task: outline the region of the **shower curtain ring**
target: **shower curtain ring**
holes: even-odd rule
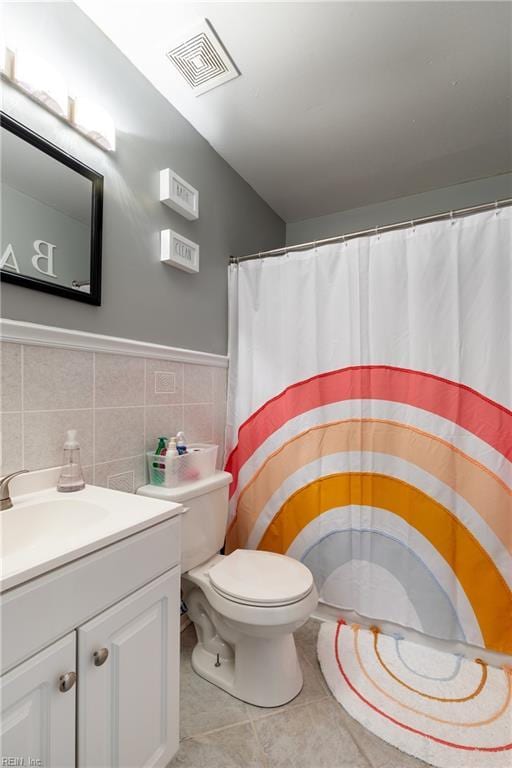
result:
[[[500,209],[498,205],[498,201],[496,200],[495,199],[494,208],[495,208],[495,212],[496,216],[498,216],[500,212]]]
[[[452,209],[450,212],[450,217],[451,225],[453,226],[455,224],[454,213]]]

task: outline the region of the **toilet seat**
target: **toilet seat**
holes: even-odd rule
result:
[[[300,562],[287,556],[269,552],[249,550],[237,550],[224,557],[209,569],[208,574],[212,588],[223,597],[234,602],[252,606],[267,607],[288,605],[303,600],[312,590],[314,585],[311,571]]]

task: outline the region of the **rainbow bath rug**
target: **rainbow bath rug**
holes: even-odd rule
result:
[[[406,753],[440,768],[509,768],[512,764],[512,668],[493,668],[479,660],[472,661],[396,637],[384,635],[377,628],[370,630],[342,622],[325,622],[320,629],[318,641],[318,657],[323,674],[333,695],[349,714],[371,732]]]

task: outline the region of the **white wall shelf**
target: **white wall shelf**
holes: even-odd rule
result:
[[[199,192],[191,185],[177,174],[171,169],[167,168],[160,171],[160,201],[189,220],[195,220],[199,218]]]
[[[195,273],[199,272],[199,245],[170,229],[161,230],[161,261],[167,265],[176,267],[190,273]]]

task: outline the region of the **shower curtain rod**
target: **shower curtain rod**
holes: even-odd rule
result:
[[[430,216],[404,221],[331,237],[260,252],[240,257],[230,257],[230,264],[236,264],[246,261],[277,256],[296,251],[304,250],[322,245],[340,242],[365,236],[378,235],[382,233],[437,221],[446,220],[488,210],[497,209],[512,205],[512,198],[506,198],[500,200],[436,214]]]

